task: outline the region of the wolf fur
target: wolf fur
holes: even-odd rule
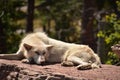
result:
[[[51,63],[55,63],[57,62],[62,64],[60,65],[66,66],[70,66],[77,65],[77,69],[87,69],[96,68],[100,68],[101,64],[99,56],[96,54],[94,52],[90,47],[86,45],[82,45],[70,43],[68,43],[53,39],[47,36],[45,33],[41,32],[36,32],[38,33],[33,33],[29,34],[25,37],[22,40],[20,44],[20,46],[17,52],[15,53],[17,54],[0,54],[0,58],[2,59],[6,59],[19,60],[24,59],[21,61],[26,62],[27,62],[31,63],[32,61],[36,63],[37,64],[43,64],[45,62]]]

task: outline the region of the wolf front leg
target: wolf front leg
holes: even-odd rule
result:
[[[22,55],[18,54],[0,54],[0,59],[4,59],[13,60],[20,60],[24,58]]]
[[[22,47],[20,47],[18,51],[16,53],[12,54],[0,54],[0,59],[4,59],[13,60],[20,60],[24,58],[23,52],[24,52]]]

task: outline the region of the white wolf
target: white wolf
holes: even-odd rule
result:
[[[42,64],[46,62],[51,63],[59,62],[60,63],[61,61],[61,65],[66,66],[70,66],[77,65],[77,69],[87,69],[96,68],[100,68],[101,64],[99,56],[96,54],[94,52],[89,46],[85,45],[81,45],[69,43],[64,42],[50,38],[44,33],[42,32],[36,32],[38,33],[33,33],[29,34],[25,37],[22,40],[20,44],[19,50],[15,53],[17,54],[0,54],[0,58],[2,59],[6,59],[19,60],[23,59],[23,62],[29,62],[29,63],[33,62],[37,64]]]

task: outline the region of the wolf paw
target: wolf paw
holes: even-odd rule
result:
[[[101,65],[93,64],[91,65],[92,69],[102,68],[101,67]]]
[[[63,66],[74,66],[73,62],[68,61],[64,61],[60,64]]]
[[[77,68],[79,70],[84,70],[91,69],[91,67],[92,69],[91,64],[86,64],[84,65],[78,65]]]
[[[20,61],[22,61],[22,63],[30,63],[28,59],[24,59]]]

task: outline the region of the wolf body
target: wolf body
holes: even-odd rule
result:
[[[45,33],[41,32],[36,32],[38,33],[33,33],[29,34],[25,37],[22,40],[20,44],[20,46],[17,52],[15,53],[17,54],[0,54],[0,58],[3,59],[8,59],[19,60],[24,59],[23,62],[35,62],[37,64],[43,64],[45,62],[51,63],[55,63],[57,62],[62,64],[60,65],[66,66],[70,66],[77,65],[77,69],[83,69],[100,68],[101,66],[101,64],[99,56],[96,54],[94,52],[89,46],[85,45],[81,45],[72,43],[68,43],[53,39],[47,36]]]

